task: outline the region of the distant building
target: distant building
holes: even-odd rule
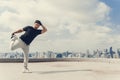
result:
[[[63,55],[61,54],[57,54],[56,58],[63,58]]]
[[[115,52],[114,52],[112,47],[110,47],[109,51],[111,58],[115,58],[114,57]]]

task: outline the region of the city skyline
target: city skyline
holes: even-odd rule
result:
[[[71,51],[57,52],[52,51],[40,52],[38,51],[34,52],[30,52],[29,54],[29,58],[32,59],[33,57],[33,59],[48,58],[120,58],[120,48],[116,49],[118,50],[113,50],[113,47],[112,47],[102,50],[99,49],[95,50],[92,51],[88,49],[88,50],[85,51],[87,52],[76,52],[72,51],[71,53]],[[23,56],[23,52],[9,52],[5,53],[0,53],[0,58],[3,59],[23,59],[24,55]]]

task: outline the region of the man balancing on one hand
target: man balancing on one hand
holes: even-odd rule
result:
[[[29,72],[28,66],[28,62],[29,58],[28,60],[29,47],[30,43],[34,40],[34,38],[41,34],[45,33],[47,30],[45,26],[38,20],[35,21],[33,26],[27,26],[22,29],[20,29],[12,33],[11,41],[10,48],[12,50],[14,50],[20,48],[23,50],[24,54],[24,72]],[[22,32],[26,32],[18,38],[15,34],[17,33],[21,33]],[[41,25],[42,29],[43,30],[39,29],[38,29]]]

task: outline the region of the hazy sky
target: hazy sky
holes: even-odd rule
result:
[[[49,50],[56,51],[68,51],[66,50],[73,51],[84,51],[87,49],[92,49],[90,50],[101,48],[99,49],[110,48],[108,47],[112,46],[115,48],[120,48],[120,22],[120,11],[119,7],[120,3],[120,0],[19,0],[0,0],[0,52],[9,52],[9,46],[11,33],[18,29],[22,28],[25,26],[29,25],[33,25],[34,21],[34,20],[38,19],[48,28],[48,32],[44,34],[37,37],[32,43],[30,49],[30,51],[45,51]],[[17,35],[20,36],[21,34]]]

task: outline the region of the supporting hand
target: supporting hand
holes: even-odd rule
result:
[[[15,35],[14,31],[12,34],[13,35]]]

